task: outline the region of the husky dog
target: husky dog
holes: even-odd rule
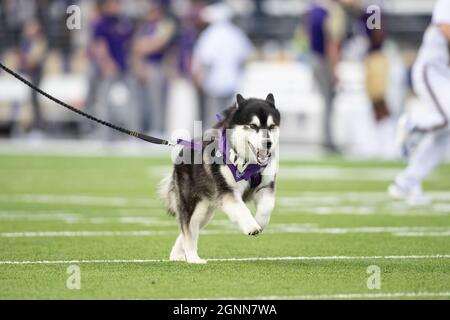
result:
[[[235,104],[223,113],[224,118],[215,126],[216,132],[223,132],[219,139],[219,151],[211,151],[210,144],[202,142],[199,148],[184,147],[179,156],[192,151],[191,160],[199,155],[203,161],[175,164],[173,173],[161,182],[160,192],[170,215],[176,216],[180,224],[181,231],[171,251],[170,261],[186,261],[190,263],[207,263],[197,255],[197,246],[200,229],[206,226],[213,216],[216,209],[224,211],[232,221],[237,223],[246,235],[257,236],[268,223],[275,204],[275,174],[277,162],[277,151],[279,134],[280,114],[275,105],[274,96],[270,93],[265,100],[257,99],[245,99],[238,93]],[[256,213],[254,217],[244,202],[254,200],[256,207]]]

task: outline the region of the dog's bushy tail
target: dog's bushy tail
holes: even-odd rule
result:
[[[172,216],[176,216],[176,198],[175,191],[173,183],[173,179],[172,174],[161,180],[159,187],[158,194],[160,198],[164,203],[167,209],[168,214]]]

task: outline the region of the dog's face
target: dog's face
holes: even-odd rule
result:
[[[274,95],[269,94],[265,100],[255,99],[245,99],[239,94],[237,94],[236,109],[232,117],[230,124],[230,129],[233,129],[230,137],[231,145],[240,157],[252,163],[256,163],[260,165],[266,165],[269,161],[278,145],[279,136],[280,114],[275,105]]]

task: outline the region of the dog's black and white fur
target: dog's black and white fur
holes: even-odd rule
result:
[[[181,231],[174,245],[170,255],[170,261],[186,261],[190,263],[206,263],[206,260],[199,258],[197,251],[197,246],[200,229],[206,226],[213,216],[216,209],[220,209],[227,214],[232,221],[236,222],[245,234],[254,236],[260,233],[268,223],[275,204],[275,172],[274,168],[277,164],[277,152],[279,132],[280,114],[276,108],[273,95],[269,94],[265,100],[255,99],[244,99],[241,95],[237,95],[236,103],[224,112],[224,118],[215,128],[220,130],[224,129],[232,129],[229,136],[230,156],[237,168],[244,168],[247,163],[254,163],[265,166],[260,183],[253,188],[249,181],[242,180],[237,182],[225,163],[211,163],[210,159],[211,155],[203,143],[201,156],[204,161],[200,164],[183,163],[175,165],[172,174],[161,182],[160,193],[166,204],[169,214],[176,216],[180,224]],[[256,213],[254,217],[244,202],[253,200],[256,205]],[[187,152],[184,148],[180,154]]]

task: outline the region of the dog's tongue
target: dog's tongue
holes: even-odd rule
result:
[[[263,149],[259,149],[258,152],[258,159],[261,161],[266,161],[268,159],[269,155],[269,154],[268,150]]]
[[[259,156],[262,157],[267,157],[268,155],[268,151],[264,149],[259,149],[258,152]]]

